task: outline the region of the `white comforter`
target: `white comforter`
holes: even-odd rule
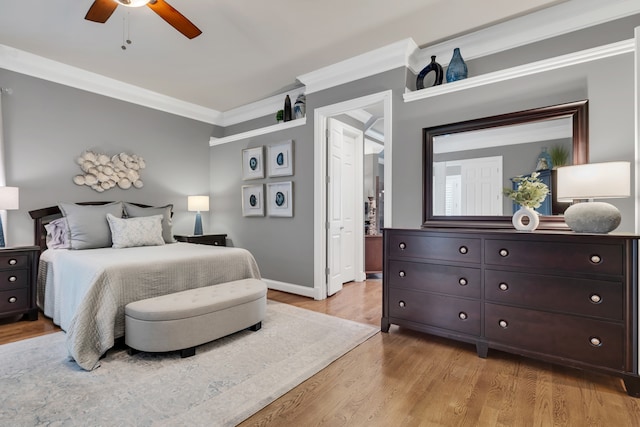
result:
[[[245,249],[181,243],[174,243],[160,246],[113,249],[68,250],[64,249],[47,250],[41,255],[38,282],[38,303],[45,315],[49,317],[67,333],[67,347],[72,358],[84,369],[91,370],[99,366],[99,357],[113,346],[115,338],[124,336],[124,308],[129,302],[193,288],[202,287],[245,278],[260,278],[258,266],[252,255]]]

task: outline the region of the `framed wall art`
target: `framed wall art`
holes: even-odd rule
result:
[[[293,194],[292,181],[287,182],[271,183],[267,184],[267,211],[269,216],[276,217],[293,217]]]
[[[264,216],[264,206],[263,187],[262,183],[257,185],[250,185],[242,186],[242,212],[243,216]]]
[[[289,140],[278,144],[269,146],[268,147],[268,177],[287,176],[293,175],[293,140]]]
[[[263,149],[262,145],[260,147],[245,149],[242,152],[242,162],[243,180],[247,180],[264,178]]]

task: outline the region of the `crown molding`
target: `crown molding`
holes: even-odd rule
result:
[[[98,94],[188,118],[215,125],[219,125],[222,116],[219,111],[207,108],[164,95],[91,72],[17,49],[0,44],[0,68],[12,71]]]
[[[419,48],[413,39],[408,38],[403,40],[320,69],[300,76],[297,79],[306,86],[306,94],[312,93],[391,70],[396,68],[408,66],[408,59]]]
[[[635,39],[627,40],[556,57],[506,69],[477,76],[466,79],[405,93],[403,97],[405,102],[410,102],[468,89],[539,73],[623,54],[635,52]]]

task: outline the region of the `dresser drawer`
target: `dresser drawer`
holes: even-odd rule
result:
[[[6,254],[2,254],[0,257],[0,270],[18,268],[24,268],[28,267],[28,263],[29,259],[28,255],[16,254],[17,255]]]
[[[491,301],[553,311],[592,316],[622,321],[624,312],[623,284],[620,282],[585,279],[494,270],[487,269],[485,273],[485,298]]]
[[[540,353],[615,369],[624,369],[624,328],[622,324],[554,313],[546,313],[533,310],[522,309],[486,303],[485,308],[485,335],[488,340]]]
[[[389,286],[410,289],[442,293],[473,298],[481,298],[481,272],[479,268],[451,266],[439,264],[394,261],[389,261],[389,269],[384,273],[388,276]]]
[[[544,270],[568,271],[569,272],[620,275],[624,273],[623,248],[621,244],[586,244],[554,242],[503,240],[486,239],[485,244],[485,263],[493,265],[525,267],[533,269],[544,268]]]
[[[29,289],[17,289],[2,291],[0,291],[0,314],[16,311],[22,311],[28,309],[30,305],[29,296]]]
[[[397,318],[429,326],[433,326],[476,336],[480,334],[481,322],[481,303],[476,300],[470,300],[403,289],[390,288],[389,293],[389,314],[391,318]]]
[[[389,246],[389,252],[388,256],[394,258],[417,258],[448,261],[478,263],[480,262],[480,250],[481,246],[480,239],[449,237],[437,237],[419,233],[415,234],[401,234],[391,233],[388,240]]]
[[[28,270],[24,269],[18,269],[16,270],[6,270],[4,271],[0,270],[0,291],[9,289],[24,288],[29,288],[29,274]]]

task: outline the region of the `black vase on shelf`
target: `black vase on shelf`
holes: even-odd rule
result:
[[[466,79],[468,74],[467,66],[464,60],[461,55],[459,48],[455,48],[452,58],[447,68],[446,75],[447,82],[453,82],[459,80]]]
[[[433,84],[430,86],[434,86],[442,84],[443,78],[443,69],[441,65],[435,61],[436,57],[435,55],[431,56],[431,61],[419,74],[417,78],[416,85],[416,89],[419,90],[424,88],[424,80],[427,75],[431,72],[435,72],[435,78]]]
[[[292,120],[292,112],[291,101],[289,95],[286,95],[284,106],[284,122],[286,122]]]

